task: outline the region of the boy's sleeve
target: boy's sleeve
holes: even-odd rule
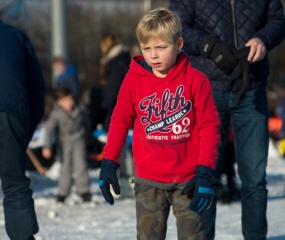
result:
[[[119,157],[122,149],[125,143],[128,131],[133,125],[133,121],[136,115],[134,104],[132,100],[131,87],[131,79],[127,76],[123,82],[118,95],[117,102],[112,115],[108,134],[107,138],[107,142],[104,149],[105,154],[105,158],[118,162],[117,160]]]
[[[214,168],[215,164],[218,154],[218,145],[220,141],[220,131],[219,129],[220,125],[220,121],[219,116],[214,100],[210,83],[208,79],[204,76],[199,82],[194,89],[194,105],[196,109],[196,119],[197,121],[200,140],[200,155],[198,164]]]

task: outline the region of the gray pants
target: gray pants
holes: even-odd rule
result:
[[[190,210],[189,205],[191,200],[187,199],[187,195],[180,195],[181,189],[178,188],[170,190],[165,190],[151,186],[136,183],[135,186],[136,203],[137,225],[137,240],[163,240],[166,238],[167,226],[167,221],[171,205],[173,208],[173,213],[176,218],[178,240],[204,240],[203,223],[202,216]]]
[[[80,194],[86,193],[90,191],[88,168],[86,159],[85,142],[76,140],[73,143],[69,141],[68,144],[62,144],[62,162],[59,181],[58,192],[59,195],[65,196],[69,195],[71,191],[73,175],[74,175],[77,193]]]

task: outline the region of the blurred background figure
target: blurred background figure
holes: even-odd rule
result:
[[[86,140],[89,134],[89,119],[84,105],[75,102],[75,100],[70,89],[66,88],[58,88],[55,93],[55,97],[56,103],[47,121],[45,139],[42,154],[46,159],[50,159],[52,155],[52,141],[55,131],[58,131],[59,141],[62,151],[62,158],[58,188],[58,192],[55,201],[63,203],[69,195],[71,191],[73,176],[74,174],[76,185],[76,189],[83,202],[90,202],[91,198],[91,195],[89,187],[89,178],[88,167],[86,157]]]
[[[271,125],[269,125],[269,127],[271,126],[271,137],[274,141],[280,155],[283,157],[285,156],[285,76],[273,80],[272,85],[273,90],[276,94],[277,102],[275,110],[274,115],[271,119]]]
[[[53,60],[54,75],[55,81],[55,88],[69,88],[74,96],[76,101],[78,101],[79,97],[80,90],[79,87],[79,80],[77,68],[73,65],[71,64],[67,64],[66,60],[62,57],[58,56],[60,57],[55,57]]]
[[[131,60],[131,56],[126,46],[125,46],[118,41],[117,37],[110,33],[103,33],[100,42],[100,48],[102,53],[102,57],[100,63],[100,68],[99,72],[100,78],[100,83],[103,88],[103,97],[102,101],[101,106],[102,113],[104,117],[103,124],[103,129],[108,131],[111,116],[116,103],[118,93],[121,86],[123,80],[129,68],[129,65]]]
[[[102,99],[100,107],[100,114],[102,118],[102,129],[96,129],[104,133],[105,132],[107,137],[112,113],[116,103],[118,94],[122,83],[125,76],[128,71],[131,60],[131,55],[129,51],[128,47],[121,43],[115,35],[111,33],[103,33],[101,37],[100,44],[100,48],[102,53],[102,57],[100,61],[100,67],[99,72],[100,80],[100,84],[102,87]],[[119,177],[120,182],[122,191],[120,197],[123,198],[129,197],[133,197],[133,193],[131,185],[131,177],[133,177],[134,172],[133,167],[133,163],[131,145],[131,140],[125,144],[125,145],[122,151],[120,159],[121,165]],[[104,143],[106,141],[101,134],[99,137]],[[130,130],[129,138],[131,139],[131,132]]]

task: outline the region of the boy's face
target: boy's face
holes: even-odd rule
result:
[[[59,106],[63,109],[68,112],[72,111],[74,107],[74,100],[73,96],[69,95],[67,96],[66,96],[62,98],[60,98],[57,102]]]
[[[183,44],[183,39],[181,38],[178,39],[177,43],[168,43],[158,38],[154,38],[149,40],[146,44],[140,44],[141,50],[146,62],[152,69],[154,74],[159,77],[164,78],[167,74],[170,69],[175,65],[177,59],[177,55],[180,49],[182,48]]]

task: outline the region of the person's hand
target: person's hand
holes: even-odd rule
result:
[[[238,61],[235,56],[234,52],[234,48],[230,47],[227,43],[224,42],[219,40],[218,38],[209,36],[211,37],[207,37],[202,41],[201,48],[201,55],[205,56],[209,58],[214,61],[217,67],[224,73],[228,75],[230,75],[233,71],[238,63]]]
[[[212,203],[212,200],[214,196],[213,179],[215,171],[212,169],[208,167],[200,165],[198,165],[196,171],[196,176],[188,182],[186,184],[181,191],[181,195],[187,194],[188,199],[192,199],[190,204],[189,206],[190,210],[191,210],[200,214],[202,213],[210,207]]]
[[[116,171],[118,169],[119,165],[114,161],[106,159],[104,159],[101,164],[101,168],[99,176],[99,185],[103,196],[108,203],[112,205],[114,204],[114,199],[110,191],[110,185],[111,185],[115,193],[115,194],[119,195],[121,190],[120,187]]]
[[[267,51],[265,46],[263,42],[258,38],[251,38],[245,45],[246,47],[250,47],[250,51],[247,60],[251,63],[256,62],[262,60],[265,56]]]
[[[48,148],[43,148],[42,150],[42,154],[45,159],[50,159],[52,156],[52,151]]]

